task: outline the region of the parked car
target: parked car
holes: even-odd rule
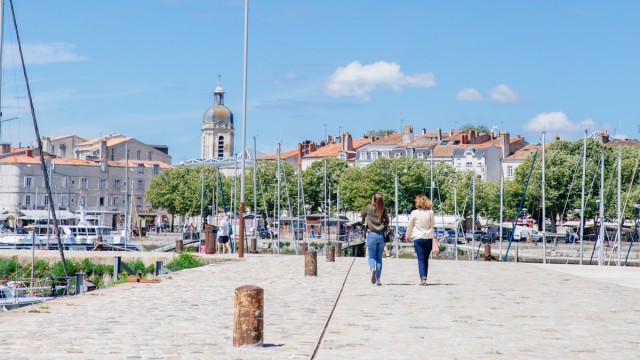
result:
[[[470,231],[465,234],[465,239],[467,243],[474,241],[480,241],[484,233],[482,230],[473,230],[475,231]]]

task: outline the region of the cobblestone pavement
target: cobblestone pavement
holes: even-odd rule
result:
[[[304,256],[248,255],[241,261],[216,264],[166,275],[156,284],[129,283],[79,296],[64,298],[0,314],[0,358],[18,359],[311,359],[331,314],[331,318],[316,353],[316,359],[527,358],[637,358],[640,351],[640,286],[635,286],[640,269],[626,269],[485,262],[431,261],[429,287],[418,286],[416,259],[385,259],[381,287],[372,286],[365,258],[336,258],[336,263],[327,263],[322,255],[318,257],[318,277],[304,277]],[[233,348],[232,343],[234,289],[247,283],[265,288],[264,347]]]

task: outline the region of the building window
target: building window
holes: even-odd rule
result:
[[[126,158],[127,160],[130,159],[130,150],[127,150],[126,153]]]
[[[224,155],[224,138],[223,136],[219,136],[218,141],[218,158],[222,158]]]
[[[416,155],[417,159],[424,159],[424,153],[422,152],[418,152]]]
[[[507,177],[512,178],[513,176],[513,166],[507,166]]]
[[[137,189],[142,190],[144,189],[144,183],[142,179],[138,179],[137,182]]]
[[[80,187],[84,189],[88,189],[88,179],[86,178],[81,178],[81,180]]]
[[[346,153],[342,152],[339,154],[339,158],[342,160],[346,161]]]
[[[121,189],[122,185],[122,183],[121,179],[115,179],[114,182],[114,189]]]
[[[64,187],[65,188],[69,186],[69,178],[67,177],[63,177],[62,180],[62,187]]]
[[[360,152],[359,155],[359,159],[363,161],[367,160],[367,156],[366,152]]]
[[[98,204],[101,208],[102,207],[105,205],[105,198],[106,197],[102,196],[98,198]]]
[[[394,155],[395,158],[399,158],[403,155],[399,152],[396,152]]]
[[[153,165],[153,173],[155,174],[159,174],[160,171],[159,170],[160,168],[158,164],[154,164],[156,165]]]
[[[138,164],[137,167],[138,173],[144,173],[144,164]]]
[[[137,160],[141,160],[141,150],[137,150],[136,154],[136,158]]]
[[[137,197],[136,200],[136,206],[137,208],[141,208],[143,203],[142,197]]]
[[[33,178],[31,177],[25,177],[24,182],[24,186],[27,187],[32,187],[33,182]]]
[[[43,205],[48,206],[49,204],[49,199],[48,195],[45,194],[43,198]]]
[[[100,179],[99,186],[100,189],[105,189],[107,188],[108,180],[106,179]]]
[[[376,151],[372,151],[371,154],[371,160],[373,161],[377,160],[378,156],[378,152]]]
[[[86,196],[82,195],[78,197],[78,205],[81,206],[85,206],[86,204]]]
[[[31,196],[30,194],[26,194],[24,198],[24,204],[27,205],[31,205]]]
[[[148,153],[148,160],[151,161],[153,160],[152,153],[150,150]]]
[[[61,195],[61,202],[60,200],[61,206],[68,206],[69,202],[69,198],[68,195],[64,194],[65,195]]]
[[[468,167],[469,167],[473,165],[472,160],[468,159],[467,158],[466,165]]]
[[[111,152],[110,159],[112,161],[116,160],[115,159],[115,149],[111,149],[110,154]]]
[[[119,206],[120,204],[120,198],[118,196],[114,196],[113,198],[112,196],[112,206]]]

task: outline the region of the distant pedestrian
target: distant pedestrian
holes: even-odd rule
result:
[[[423,195],[418,195],[415,200],[416,209],[411,212],[409,219],[409,223],[407,227],[406,237],[409,242],[413,242],[418,260],[419,273],[421,280],[420,286],[427,286],[428,266],[429,256],[432,250],[434,234],[434,214],[432,210],[432,203],[430,199]]]
[[[219,225],[218,233],[219,253],[230,253],[229,240],[230,242],[230,225],[229,221],[228,216],[225,215],[222,219]]]
[[[381,287],[380,281],[382,269],[382,255],[384,251],[385,244],[384,239],[384,234],[388,231],[389,217],[386,209],[384,206],[384,199],[382,193],[378,192],[373,195],[371,204],[368,204],[363,210],[361,214],[362,221],[368,231],[366,238],[367,249],[368,253],[368,261],[371,274],[371,283]]]

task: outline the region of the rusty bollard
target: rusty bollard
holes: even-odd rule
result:
[[[306,242],[302,242],[300,245],[300,252],[301,254],[305,254],[307,252],[308,248],[308,244]]]
[[[251,237],[253,238],[250,238],[250,248],[249,253],[253,254],[257,254],[258,253],[257,248],[257,240],[255,237]]]
[[[335,245],[335,253],[337,257],[342,257],[342,242],[336,242]]]
[[[262,345],[263,341],[264,319],[264,290],[258,286],[250,285],[245,285],[235,289],[234,312],[234,323],[233,346],[236,347],[247,345]]]
[[[485,244],[484,249],[484,257],[485,261],[490,261],[492,260],[491,249],[491,244]]]
[[[175,251],[177,253],[179,253],[183,251],[183,247],[184,243],[183,240],[176,240]]]
[[[335,262],[335,247],[332,245],[328,245],[330,246],[326,246],[326,261],[329,262]]]
[[[317,276],[317,252],[314,250],[309,250],[305,252],[305,276]]]

